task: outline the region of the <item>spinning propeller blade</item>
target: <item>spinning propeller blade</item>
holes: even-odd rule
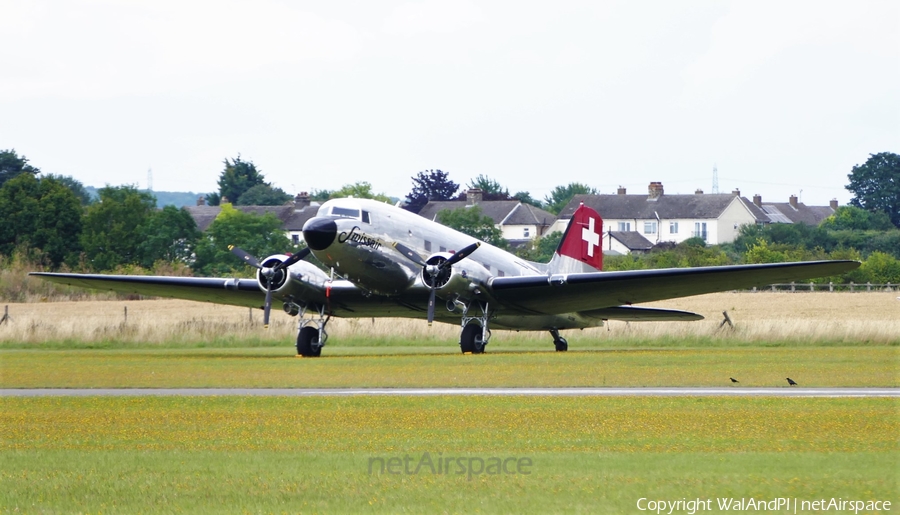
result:
[[[462,249],[454,254],[448,259],[443,263],[438,266],[442,269],[453,265],[464,259],[473,253],[480,246],[481,242],[476,242]]]
[[[312,251],[307,247],[302,249],[296,253],[292,255],[285,261],[275,267],[276,270],[286,268],[300,261],[306,257]]]
[[[408,259],[418,265],[423,267],[426,266],[425,260],[417,253],[408,247],[399,242],[395,242],[392,246],[396,249]]]
[[[229,250],[235,255],[240,258],[245,262],[250,265],[258,269],[262,269],[262,267],[256,258],[243,250],[233,245],[229,245]]]
[[[430,290],[430,297],[429,297],[427,317],[428,325],[431,326],[433,322],[434,318],[435,311],[436,293],[436,288],[431,287]]]
[[[311,250],[307,247],[295,253],[287,259],[271,268],[263,267],[256,258],[245,251],[233,245],[229,245],[229,249],[232,253],[240,258],[246,263],[260,270],[266,278],[266,294],[264,308],[264,327],[268,330],[271,309],[272,289],[272,279],[278,271],[283,270],[300,261],[310,254]]]

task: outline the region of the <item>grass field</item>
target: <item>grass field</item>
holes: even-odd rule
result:
[[[171,513],[180,512],[257,513],[336,512],[495,513],[635,513],[638,498],[663,499],[749,497],[767,501],[776,497],[898,500],[899,425],[896,399],[577,398],[482,397],[216,398],[6,398],[3,403],[0,484],[0,512]],[[492,458],[515,459],[507,468],[487,469]],[[451,458],[451,470],[438,471],[436,461]],[[395,458],[393,469],[379,464]]]
[[[3,398],[0,407],[0,513],[638,513],[637,500],[709,500],[715,513],[720,498],[819,500],[832,498],[892,501],[894,512],[900,504],[900,399],[575,397],[453,397],[258,398],[254,397]],[[11,321],[0,326],[0,387],[175,387],[636,386],[724,386],[735,376],[742,386],[785,386],[789,376],[804,386],[900,386],[900,302],[890,293],[725,293],[653,304],[701,312],[708,320],[692,323],[624,324],[568,333],[570,352],[554,353],[547,334],[496,332],[486,354],[466,357],[458,352],[458,327],[405,320],[335,320],[329,324],[331,338],[322,358],[296,358],[292,346],[295,321],[278,312],[271,330],[262,332],[259,311],[176,301],[112,301],[10,304]],[[735,330],[717,328],[725,309],[736,323]]]
[[[566,353],[493,350],[483,355],[463,355],[454,347],[407,348],[404,354],[392,348],[344,348],[320,358],[296,358],[292,348],[204,349],[24,350],[0,350],[0,387],[13,388],[57,387],[66,388],[126,387],[416,387],[639,386],[732,386],[731,377],[739,379],[739,386],[787,386],[786,376],[805,386],[900,386],[900,347],[855,347],[697,348],[667,348],[570,351]]]
[[[629,323],[611,321],[607,327],[565,332],[571,349],[615,347],[646,344],[683,346],[686,340],[707,346],[764,345],[900,345],[900,303],[895,292],[863,293],[811,293],[728,292],[657,302],[653,306],[699,312],[708,319],[696,322]],[[270,330],[262,330],[260,311],[204,303],[170,300],[100,301],[9,304],[11,321],[0,326],[0,348],[57,347],[123,347],[150,346],[175,347],[236,347],[290,345],[296,334],[296,319],[274,310]],[[458,342],[458,325],[438,324],[429,329],[424,320],[392,319],[335,319],[329,323],[330,344],[336,347],[366,346],[444,346]],[[552,349],[548,333],[498,331],[491,341],[492,348],[503,346]],[[726,310],[735,324],[735,330],[718,328]]]

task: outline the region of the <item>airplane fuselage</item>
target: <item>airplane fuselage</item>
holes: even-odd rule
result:
[[[479,240],[402,209],[369,199],[335,199],[327,202],[320,207],[316,217],[308,221],[304,228],[304,237],[316,258],[356,285],[373,293],[385,295],[395,295],[405,291],[422,277],[422,269],[401,254],[394,244],[399,243],[415,251],[424,258],[436,255],[449,255]],[[474,254],[457,265],[459,273],[474,274],[482,273],[500,277],[541,274],[539,267],[491,245],[483,243]]]

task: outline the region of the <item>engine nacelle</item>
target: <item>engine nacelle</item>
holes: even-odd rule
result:
[[[467,301],[478,298],[483,292],[483,287],[493,275],[481,264],[469,259],[465,259],[450,267],[446,268],[435,274],[430,274],[427,269],[423,271],[423,282],[430,287],[434,287],[442,298],[449,299],[456,299]],[[445,253],[431,255],[426,262],[430,267],[436,267],[445,262],[453,254]]]
[[[327,274],[309,262],[300,261],[285,269],[281,269],[275,272],[271,279],[273,297],[279,299],[292,299],[296,301],[303,301],[312,291],[309,286],[315,287],[320,292],[329,278]],[[272,268],[288,259],[290,255],[276,254],[262,260],[261,265],[265,268]],[[265,293],[269,279],[263,274],[263,270],[257,270],[256,279],[261,290]]]

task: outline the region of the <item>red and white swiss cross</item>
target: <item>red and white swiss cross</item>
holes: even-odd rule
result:
[[[602,269],[602,248],[601,244],[603,231],[603,224],[602,219],[596,211],[586,206],[582,203],[575,211],[558,250],[560,254],[583,262],[599,270]]]

